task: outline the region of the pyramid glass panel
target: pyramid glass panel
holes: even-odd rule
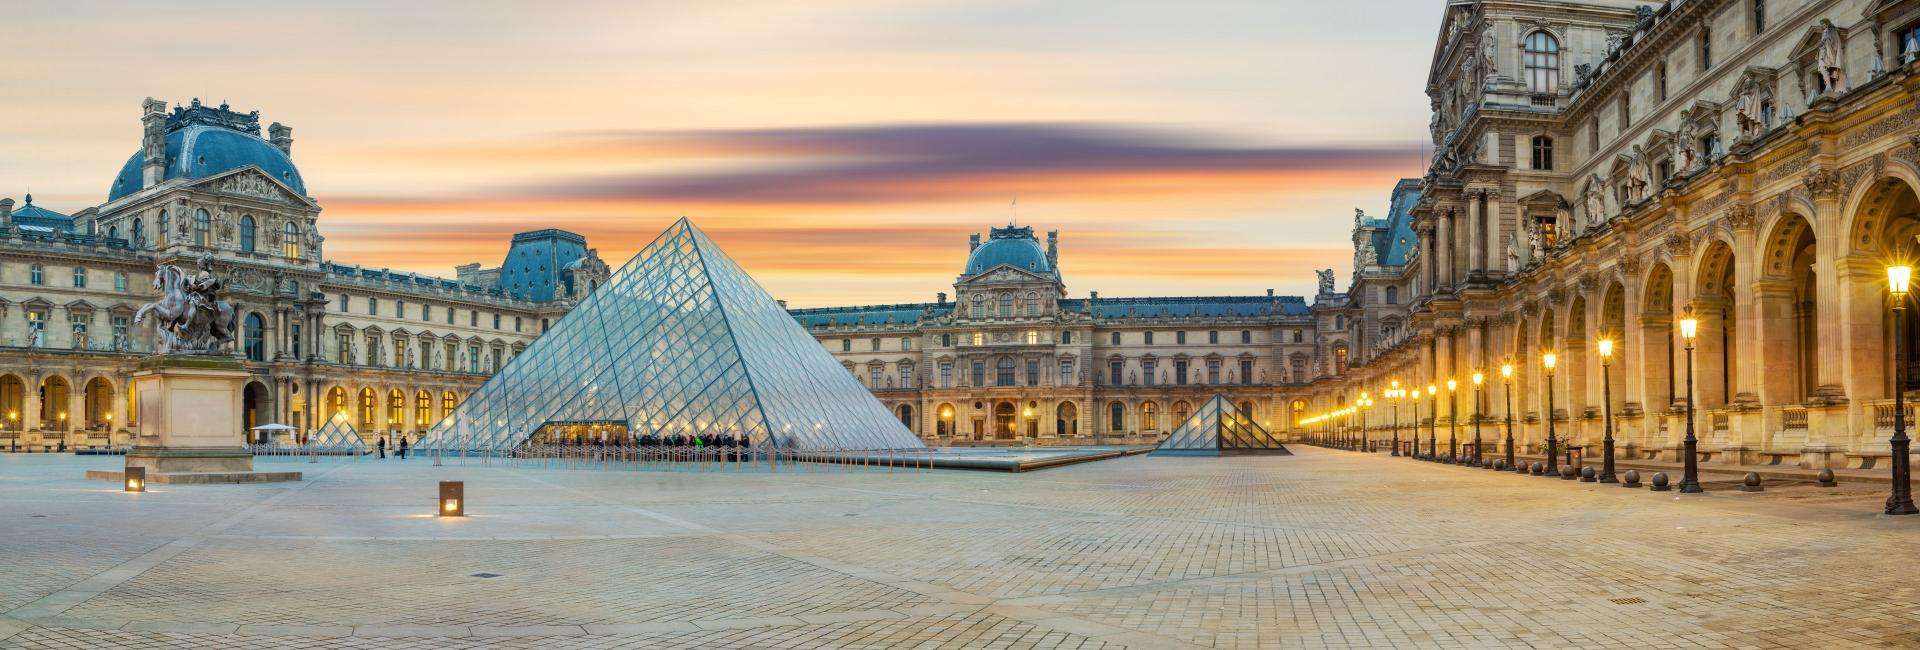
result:
[[[771,297],[701,231],[683,218],[645,247],[603,285],[485,383],[430,433],[427,444],[483,453],[503,452],[524,444],[546,424],[564,422],[625,422],[633,435],[730,435],[747,437],[755,447],[770,444],[799,450],[918,449],[925,446],[860,385]]]
[[[308,446],[312,451],[324,453],[360,453],[368,449],[367,443],[352,426],[349,418],[345,411],[336,413],[325,425],[314,433],[308,442]]]
[[[1290,454],[1288,450],[1267,430],[1241,412],[1223,395],[1217,395],[1201,406],[1187,421],[1182,423],[1155,449],[1154,454],[1169,455]]]

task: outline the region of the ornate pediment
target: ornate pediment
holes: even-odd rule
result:
[[[194,186],[198,190],[220,193],[309,208],[318,208],[310,200],[279,181],[262,172],[256,167],[250,166],[205,179]]]

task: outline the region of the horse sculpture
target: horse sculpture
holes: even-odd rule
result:
[[[233,341],[236,327],[236,312],[231,304],[218,298],[223,284],[211,274],[211,258],[203,257],[200,261],[200,275],[190,278],[176,266],[164,264],[157,266],[152,284],[161,294],[157,300],[142,306],[135,315],[134,324],[142,323],[150,313],[155,316],[156,352],[162,354],[216,355],[225,353]]]

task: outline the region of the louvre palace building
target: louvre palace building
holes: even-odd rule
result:
[[[1434,154],[1424,177],[1401,182],[1394,196],[1411,204],[1406,219],[1364,220],[1354,228],[1356,268],[1345,296],[1353,351],[1348,368],[1305,392],[1309,413],[1343,409],[1364,392],[1377,397],[1395,381],[1420,388],[1452,378],[1461,385],[1457,419],[1445,392],[1419,404],[1422,422],[1438,409],[1442,449],[1454,421],[1464,433],[1476,412],[1468,379],[1475,370],[1493,376],[1480,401],[1490,437],[1501,431],[1507,390],[1496,369],[1513,364],[1512,405],[1520,445],[1539,445],[1549,424],[1577,446],[1598,446],[1611,411],[1623,456],[1677,459],[1688,422],[1689,383],[1700,456],[1708,463],[1873,467],[1888,455],[1895,392],[1915,388],[1920,355],[1914,309],[1890,310],[1888,265],[1916,261],[1920,215],[1920,0],[1685,0],[1646,5],[1599,0],[1447,2],[1427,76]],[[1392,401],[1381,400],[1363,420],[1384,426]],[[1614,341],[1615,355],[1601,359],[1601,339]],[[1544,352],[1556,353],[1557,368],[1543,368]],[[1689,339],[1680,324],[1690,318],[1698,325]],[[1416,412],[1403,401],[1398,412],[1403,422]]]
[[[191,269],[209,255],[216,274],[226,279],[239,323],[235,350],[253,376],[244,388],[244,417],[249,426],[277,422],[308,430],[343,412],[361,436],[418,436],[608,276],[608,268],[577,234],[552,229],[516,234],[501,266],[463,265],[451,279],[327,262],[319,221],[321,211],[292,160],[292,129],[274,122],[262,137],[258,114],[193,103],[173,107],[149,98],[138,117],[138,148],[109,182],[105,203],[65,215],[25,200],[0,199],[0,430],[0,449],[121,445],[139,419],[130,376],[154,346],[147,323],[134,324],[137,309],[157,293],[151,284],[157,263]]]
[[[1351,351],[1342,332],[1351,328],[1345,297],[1333,294],[1333,272],[1322,272],[1320,291],[1311,304],[1304,297],[1273,295],[1166,297],[1103,297],[1096,291],[1070,297],[1060,259],[1058,232],[1047,232],[1044,245],[1031,227],[1009,225],[972,236],[952,293],[938,292],[933,302],[791,310],[794,316],[904,423],[931,444],[1097,444],[1157,442],[1218,393],[1265,427],[1287,430],[1308,400],[1282,400],[1282,393],[1305,393],[1316,379],[1338,376]]]

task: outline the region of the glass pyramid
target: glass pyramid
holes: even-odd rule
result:
[[[308,445],[316,451],[323,452],[343,452],[358,453],[369,448],[365,441],[351,425],[346,412],[342,411],[336,413],[326,424],[309,438]]]
[[[430,432],[426,445],[485,453],[505,452],[522,444],[548,424],[585,422],[626,426],[631,435],[745,435],[755,447],[771,444],[797,450],[922,449],[925,445],[893,416],[769,295],[697,228],[683,217],[646,246],[608,280],[486,382]]]
[[[1177,427],[1152,453],[1166,455],[1291,454],[1288,450],[1267,430],[1241,412],[1223,395],[1216,395],[1197,410],[1194,415]]]

